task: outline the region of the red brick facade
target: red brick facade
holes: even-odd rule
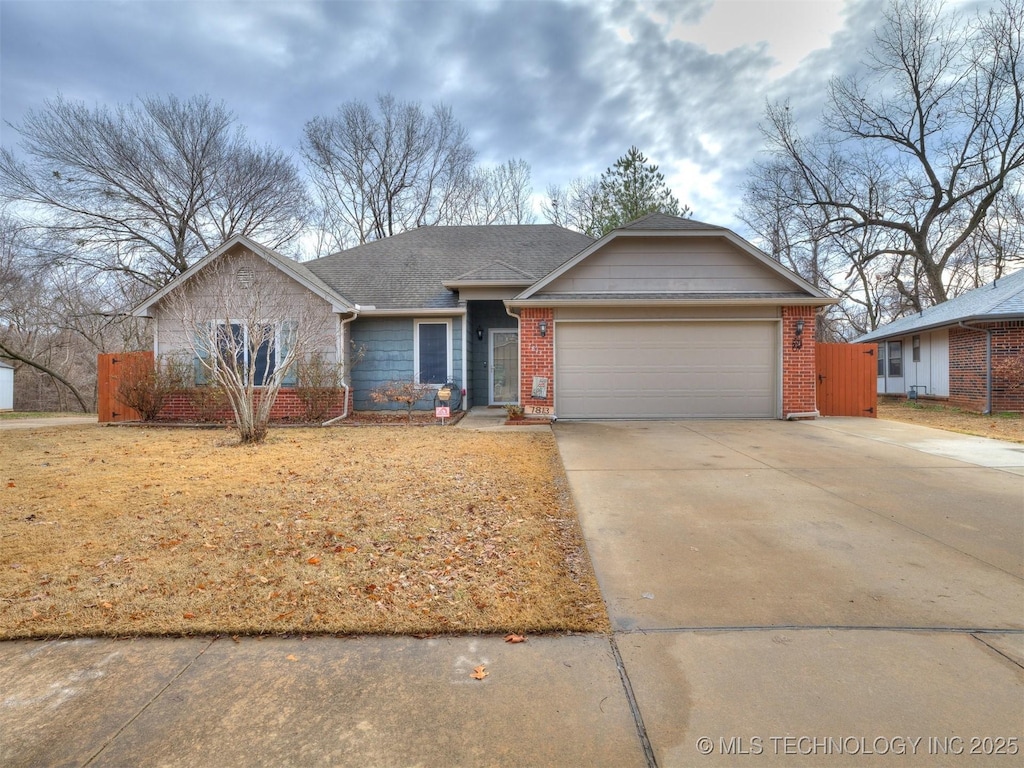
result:
[[[990,330],[992,338],[992,412],[1024,412],[1024,382],[1020,378],[1021,366],[1024,361],[1024,321],[1008,321],[995,323],[978,323],[975,328],[952,327],[949,331],[949,405],[983,413],[988,406],[986,358],[987,335],[984,329]]]
[[[159,421],[183,422],[192,423],[205,421],[214,422],[232,422],[234,417],[230,405],[217,409],[213,414],[207,413],[204,418],[192,397],[186,392],[180,392],[169,397],[158,417]],[[303,404],[293,389],[281,388],[271,410],[270,419],[271,423],[303,423],[305,414]],[[344,390],[339,390],[336,403],[330,410],[328,418],[335,418],[344,412]]]
[[[803,413],[811,413],[817,410],[816,396],[815,329],[816,308],[807,306],[789,306],[782,308],[782,417],[787,418],[790,414]],[[803,319],[803,331],[798,340],[795,327],[798,319]],[[793,348],[797,340],[799,348]]]
[[[547,410],[549,414],[554,413],[554,343],[555,329],[553,308],[523,308],[520,317],[520,404],[525,408],[533,407]],[[547,390],[545,397],[535,397],[533,389],[534,377],[542,377],[547,379]],[[541,322],[545,323],[545,335],[541,334]]]

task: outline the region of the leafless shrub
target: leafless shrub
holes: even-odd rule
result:
[[[434,393],[435,389],[433,385],[417,382],[413,380],[405,380],[403,381],[392,381],[378,387],[370,392],[370,398],[376,403],[400,403],[406,408],[409,423],[412,423],[412,413],[416,405]]]

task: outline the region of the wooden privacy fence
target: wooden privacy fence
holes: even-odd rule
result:
[[[121,381],[130,381],[133,376],[153,370],[154,358],[153,351],[106,354],[99,354],[98,359],[98,419],[99,423],[130,421],[136,421],[141,419],[139,412],[121,402],[117,397]]]
[[[817,401],[818,410],[822,416],[850,416],[877,417],[877,344],[827,344],[817,343],[816,347]]]

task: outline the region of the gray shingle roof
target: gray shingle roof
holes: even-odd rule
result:
[[[530,274],[512,265],[499,261],[495,261],[460,275],[448,281],[450,283],[455,283],[477,281],[498,281],[515,282],[529,284],[535,281],[538,276]]]
[[[860,337],[857,342],[868,342],[901,336],[918,331],[956,324],[961,321],[978,320],[1024,319],[1024,269],[925,310],[920,313],[898,319]]]
[[[520,277],[545,275],[593,242],[590,237],[555,225],[492,225],[488,226],[440,226],[422,227],[305,263],[307,270],[352,302],[381,309],[449,308],[457,306],[456,294],[442,285],[460,279],[482,279],[472,274],[477,271],[491,279],[508,279],[511,273],[506,269],[492,270],[494,264],[513,265]]]

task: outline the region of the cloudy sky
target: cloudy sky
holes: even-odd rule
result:
[[[57,94],[93,105],[117,105],[140,95],[212,95],[233,110],[251,138],[296,153],[305,122],[355,98],[370,102],[383,91],[425,105],[446,102],[469,132],[480,161],[489,165],[519,157],[531,164],[535,194],[579,176],[598,175],[634,144],[661,167],[678,198],[693,209],[695,218],[746,232],[737,218],[746,170],[763,144],[758,129],[766,99],[789,99],[797,114],[809,119],[819,112],[828,76],[851,71],[869,44],[884,0],[567,0],[443,0],[390,2],[271,0],[0,0],[0,145],[13,147],[19,138],[10,126]]]

